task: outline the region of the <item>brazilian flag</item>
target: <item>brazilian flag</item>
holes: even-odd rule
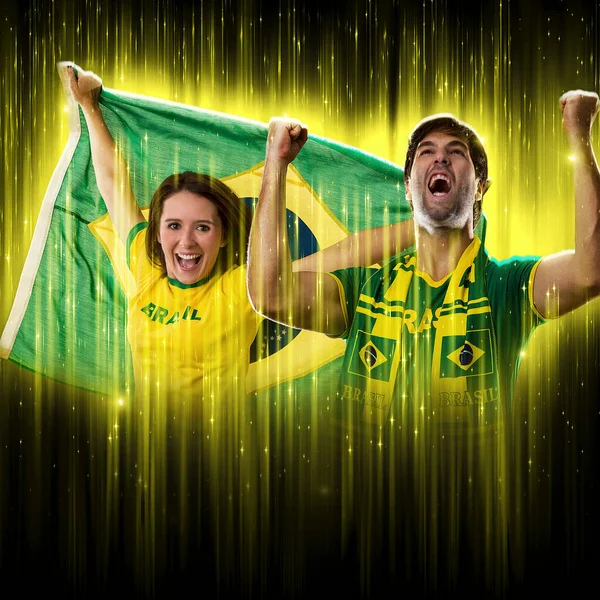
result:
[[[67,93],[70,136],[45,194],[30,249],[11,312],[0,339],[0,356],[29,369],[72,386],[108,395],[130,394],[134,385],[131,358],[126,333],[127,304],[126,295],[131,276],[126,267],[125,250],[110,222],[96,183],[91,157],[89,136],[82,113]],[[265,153],[267,124],[188,106],[104,88],[99,99],[105,121],[129,166],[133,191],[143,209],[149,205],[153,192],[167,175],[188,170],[210,174],[223,180],[252,208],[258,198]],[[397,165],[328,139],[311,136],[288,172],[287,191],[288,226],[294,260],[338,242],[350,233],[410,218],[410,209],[406,201],[402,169]],[[332,340],[321,334],[294,330],[265,321],[255,340],[249,374],[250,391],[259,391],[285,382],[294,385],[299,393],[308,380],[313,387],[315,376],[335,377],[346,345],[340,340]]]

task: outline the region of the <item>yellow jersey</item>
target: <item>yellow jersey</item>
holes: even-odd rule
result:
[[[128,312],[128,334],[134,367],[136,395],[153,396],[158,394],[215,398],[245,395],[245,383],[250,347],[256,335],[261,319],[254,311],[247,297],[245,267],[234,267],[222,274],[213,274],[193,284],[188,285],[167,277],[148,259],[145,247],[147,223],[140,223],[130,232],[128,240],[128,264],[136,282],[137,290],[130,300]]]

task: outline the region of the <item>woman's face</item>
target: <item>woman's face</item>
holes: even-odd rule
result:
[[[163,203],[158,236],[164,255],[166,268],[168,277],[186,284],[192,284],[208,276],[213,270],[220,248],[225,245],[222,223],[215,205],[206,198],[187,191],[180,191],[167,198]]]

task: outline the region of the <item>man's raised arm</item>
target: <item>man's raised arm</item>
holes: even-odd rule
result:
[[[302,271],[293,273],[286,228],[286,178],[288,166],[298,154],[308,138],[308,131],[300,122],[290,119],[271,119],[268,134],[266,156],[260,194],[251,230],[248,263],[248,291],[250,299],[256,311],[269,319],[295,327],[326,333],[330,335],[340,335],[347,328],[345,312],[341,305],[340,292],[336,280],[328,274]]]
[[[544,257],[535,275],[533,292],[535,305],[544,316],[558,316],[577,308],[600,294],[600,174],[591,142],[591,128],[600,107],[599,97],[596,93],[579,90],[564,93],[560,99],[561,108],[563,115],[563,127],[567,135],[573,157],[574,171],[575,215],[575,249]],[[556,302],[551,301],[556,293]]]

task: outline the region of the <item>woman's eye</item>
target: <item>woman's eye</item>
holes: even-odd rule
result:
[[[420,154],[420,156],[427,154],[429,154],[433,152],[429,149],[425,149],[427,150],[422,150]]]
[[[175,230],[179,228],[179,224],[177,223],[169,223],[168,226],[169,229],[174,230]]]
[[[204,225],[199,225],[197,229],[200,231],[205,232],[211,231],[210,230],[210,228],[208,226]]]
[[[458,155],[463,156],[465,155],[463,151],[458,149],[451,150],[451,153],[454,154],[460,154]]]

